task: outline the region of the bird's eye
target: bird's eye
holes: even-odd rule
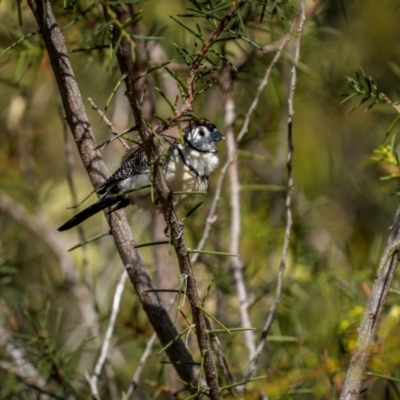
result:
[[[202,138],[205,134],[204,129],[203,131],[202,128],[199,132],[199,134]]]

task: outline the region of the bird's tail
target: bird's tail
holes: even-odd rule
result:
[[[59,228],[58,227],[58,231],[65,231],[70,229],[78,225],[84,221],[92,216],[108,207],[115,205],[114,210],[119,209],[129,204],[129,201],[125,198],[111,197],[108,198],[100,198],[97,202],[78,213]],[[127,200],[128,204],[124,204]]]

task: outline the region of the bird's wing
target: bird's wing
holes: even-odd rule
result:
[[[139,144],[129,149],[123,158],[120,167],[99,187],[98,192],[100,194],[106,193],[115,186],[119,182],[123,180],[139,174],[149,173],[150,171],[147,158],[142,145]],[[160,148],[160,153],[159,155],[160,159],[167,153],[172,146],[180,142],[181,135],[184,134],[189,125],[190,124],[184,120],[181,124],[179,129],[178,126],[174,126],[160,133],[158,136],[162,141]]]
[[[109,191],[109,189],[116,185],[119,182],[126,179],[131,177],[137,175],[150,172],[150,170],[147,159],[146,155],[142,146],[138,145],[129,149],[124,157],[120,166],[104,183],[98,190],[98,194],[103,194]]]

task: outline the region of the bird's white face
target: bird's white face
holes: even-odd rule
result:
[[[210,124],[200,124],[192,125],[191,129],[187,133],[185,138],[189,145],[195,149],[201,152],[216,152],[216,142],[220,140],[224,139],[224,137],[213,124],[209,123]]]

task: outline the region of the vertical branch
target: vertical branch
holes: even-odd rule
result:
[[[28,0],[28,4],[32,11],[39,27],[56,78],[67,120],[85,167],[94,187],[99,187],[109,174],[99,151],[95,150],[96,146],[91,127],[86,114],[82,99],[68,55],[64,40],[56,21],[49,1],[33,0]],[[145,311],[147,316],[163,346],[172,341],[178,334],[173,324],[154,289],[149,272],[139,253],[132,248],[134,240],[124,213],[120,211],[119,216],[109,215],[108,221],[119,255]],[[175,340],[166,352],[181,378],[192,386],[197,384],[197,369],[193,364],[193,359],[181,340]]]
[[[231,221],[230,234],[230,247],[229,252],[233,254],[239,254],[241,226],[240,209],[240,186],[238,174],[238,161],[236,157],[237,150],[237,146],[233,130],[233,126],[235,117],[235,105],[232,90],[233,83],[230,68],[225,68],[221,84],[224,98],[225,130],[227,143],[228,157],[232,161],[229,166],[228,171],[230,186]],[[249,301],[243,275],[243,264],[239,257],[233,257],[231,265],[235,282],[237,297],[238,295],[240,318],[242,327],[248,329],[244,331],[245,342],[248,349],[249,362],[255,356],[255,341],[253,332],[251,329],[251,323],[248,311]]]
[[[259,358],[263,350],[269,331],[274,320],[282,291],[283,277],[286,267],[286,261],[291,237],[292,219],[292,213],[291,208],[293,185],[292,165],[293,151],[294,151],[292,134],[294,110],[293,106],[297,77],[297,68],[300,57],[300,51],[302,34],[306,17],[305,14],[305,0],[302,0],[300,7],[300,21],[298,29],[298,35],[296,43],[294,62],[291,73],[291,78],[290,91],[288,101],[288,146],[287,165],[288,175],[287,192],[285,204],[286,214],[286,224],[284,240],[282,250],[275,295],[267,320],[262,331],[261,338],[256,350],[256,353],[250,364],[245,379],[249,379],[255,372]]]

